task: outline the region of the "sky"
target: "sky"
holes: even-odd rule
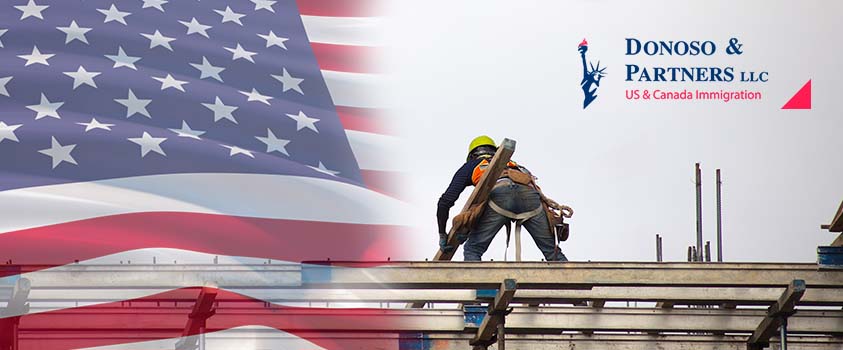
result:
[[[695,244],[694,162],[702,163],[704,240],[715,242],[715,169],[722,168],[724,261],[816,262],[816,246],[829,244],[836,236],[819,228],[830,221],[843,198],[843,165],[837,154],[842,148],[843,100],[837,94],[843,75],[840,70],[843,3],[815,1],[721,1],[434,1],[395,3],[385,21],[389,88],[382,91],[400,135],[394,153],[385,155],[407,174],[401,180],[413,209],[405,218],[415,228],[408,239],[415,260],[432,257],[437,248],[436,201],[464,160],[470,139],[485,133],[499,142],[505,137],[518,141],[514,159],[532,171],[548,196],[574,208],[571,238],[562,245],[563,252],[573,261],[655,261],[655,234],[663,235],[665,261],[686,261],[687,247]],[[736,71],[768,72],[769,82],[625,82],[627,66],[734,67]],[[625,91],[630,90],[749,90],[762,92],[761,101],[634,101],[625,99]],[[626,55],[626,38],[644,41],[713,41],[717,47],[714,56]],[[584,37],[589,41],[588,60],[607,68],[593,104],[583,110],[582,68],[577,46]],[[779,109],[807,80],[812,80],[812,110]],[[483,259],[504,259],[503,230]],[[541,254],[524,232],[524,260],[540,260]],[[731,37],[742,43],[740,56],[725,53]],[[455,215],[471,192],[468,187],[450,215]]]

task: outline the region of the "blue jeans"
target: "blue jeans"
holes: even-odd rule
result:
[[[487,207],[475,224],[474,229],[469,233],[467,241],[464,246],[464,261],[481,261],[482,254],[486,251],[495,236],[510,219]],[[492,190],[489,198],[502,208],[515,213],[519,213],[531,211],[541,205],[540,194],[531,187],[514,183],[508,180],[503,180],[509,183],[505,185],[500,185]],[[556,253],[556,257],[554,260],[554,252],[556,248],[556,239],[549,229],[546,213],[542,210],[539,214],[525,221],[523,225],[530,234],[547,261],[567,261],[565,255],[560,251]]]

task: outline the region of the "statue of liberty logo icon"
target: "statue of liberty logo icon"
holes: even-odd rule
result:
[[[586,59],[586,53],[588,49],[588,42],[584,39],[578,46],[578,50],[581,54],[583,71],[583,77],[581,83],[581,87],[584,93],[583,108],[584,109],[597,98],[596,91],[599,86],[601,78],[605,76],[605,67],[601,69],[599,60],[596,68],[590,61],[587,66]]]

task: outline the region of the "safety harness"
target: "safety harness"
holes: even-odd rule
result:
[[[473,205],[467,210],[454,217],[453,225],[457,232],[465,232],[472,228],[483,211],[486,203],[493,211],[511,220],[505,224],[507,235],[506,241],[505,260],[513,231],[511,223],[515,222],[515,261],[521,261],[521,240],[520,233],[524,222],[538,215],[544,210],[547,214],[548,224],[551,232],[555,237],[557,243],[568,239],[568,227],[563,218],[570,218],[574,212],[569,206],[561,205],[545,196],[531,174],[525,169],[511,160],[501,174],[496,187],[508,182],[529,186],[537,191],[541,198],[541,205],[533,210],[521,213],[515,213],[500,207],[490,198],[485,203]],[[488,166],[491,155],[484,155],[480,164],[476,166],[472,174],[472,183],[476,185]],[[558,244],[555,244],[554,261],[559,252]]]
[[[489,208],[501,215],[510,219],[505,225],[506,229],[506,235],[505,262],[510,243],[511,235],[511,225],[513,221],[515,224],[515,228],[514,232],[515,238],[515,261],[521,262],[521,229],[524,222],[540,214],[545,209],[541,205],[530,211],[519,213],[515,213],[500,207],[494,201],[490,199],[488,203]]]

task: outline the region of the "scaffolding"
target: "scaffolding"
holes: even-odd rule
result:
[[[807,349],[840,349],[843,345],[843,270],[822,270],[815,264],[735,263],[533,262],[322,262],[298,264],[224,265],[92,265],[74,264],[26,274],[15,285],[0,289],[4,319],[2,332],[6,349],[27,349],[29,341],[81,341],[80,337],[125,336],[128,343],[153,339],[161,333],[185,335],[174,349],[205,349],[204,340],[225,327],[215,319],[234,318],[247,319],[257,325],[272,325],[279,319],[296,319],[321,337],[335,337],[353,341],[355,337],[392,343],[394,349],[556,349],[574,346],[578,349],[736,349],[785,348],[786,341]],[[145,333],[144,314],[169,313],[182,317],[152,326]],[[140,297],[186,286],[204,286],[152,301]],[[350,311],[337,320],[330,307],[368,306],[357,313]],[[311,310],[281,307],[293,303],[322,306]],[[217,292],[226,290],[262,303],[249,302]],[[139,301],[113,300],[116,295],[137,295]],[[402,303],[424,303],[426,308],[404,308]],[[80,314],[73,306],[95,305]],[[90,289],[92,285],[105,285],[108,289]],[[226,332],[225,338],[233,342],[236,336]],[[74,339],[63,339],[62,334],[73,334]],[[108,325],[96,319],[108,317]]]

